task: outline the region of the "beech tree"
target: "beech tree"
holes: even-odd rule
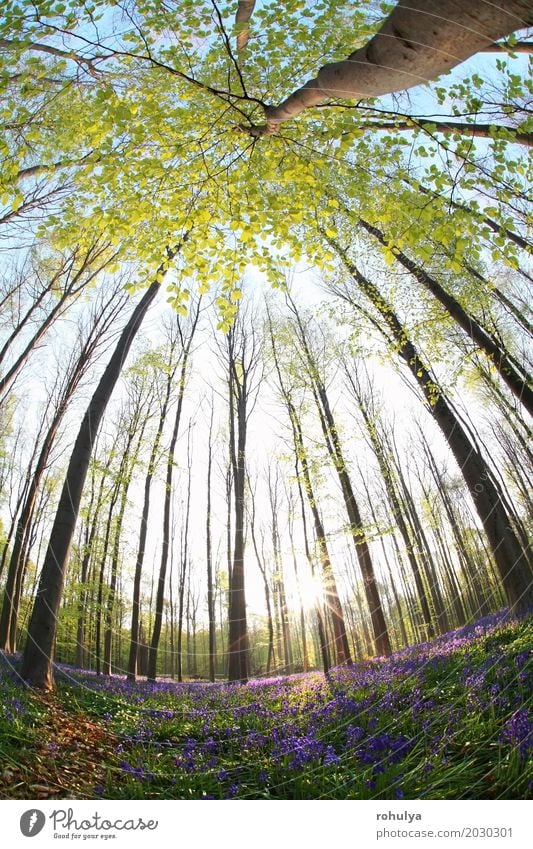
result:
[[[23,269],[19,272],[24,276],[24,285],[26,297],[20,302],[17,294],[17,314],[13,321],[14,326],[4,342],[0,351],[0,365],[4,370],[0,377],[0,397],[5,393],[22,369],[32,353],[41,343],[46,334],[65,311],[115,258],[106,243],[97,239],[85,249],[75,248],[53,258],[48,257],[40,261],[34,257],[32,262],[33,268]],[[15,281],[15,287],[10,293],[11,299],[21,285]],[[29,338],[25,338],[24,331],[30,328]],[[22,337],[22,344],[17,344]]]
[[[312,516],[324,591],[326,614],[330,616],[334,638],[335,659],[338,664],[351,664],[351,658],[342,607],[329,552],[324,523],[317,502],[311,477],[310,466],[304,440],[303,430],[298,412],[293,400],[291,388],[283,374],[271,320],[269,320],[270,338],[279,390],[289,416],[294,446],[297,476],[301,499],[307,559],[314,575],[314,567],[305,527],[305,507],[303,501],[304,492]],[[323,665],[325,673],[330,667],[330,659],[325,632],[325,625],[319,603],[317,606],[317,624]],[[302,480],[300,484],[300,467]]]
[[[229,680],[246,682],[249,672],[248,645],[245,587],[245,542],[244,538],[246,493],[246,450],[248,421],[254,407],[261,378],[261,362],[262,350],[256,322],[246,310],[238,311],[233,325],[228,330],[225,341],[229,420],[229,450],[233,484],[234,512],[233,553],[229,578],[229,638],[228,647],[229,663],[228,674]]]
[[[187,381],[191,349],[199,319],[201,302],[199,299],[192,309],[189,324],[184,326],[183,319],[177,318],[176,334],[179,340],[180,355],[179,374],[174,421],[167,457],[164,504],[162,552],[157,588],[154,623],[148,657],[148,680],[155,680],[156,674],[157,654],[161,630],[164,594],[170,542],[170,516],[175,452],[182,412],[184,395]]]
[[[31,476],[31,480],[18,519],[4,593],[4,602],[0,619],[0,643],[6,651],[15,651],[18,610],[24,577],[24,566],[28,553],[28,543],[38,492],[50,461],[50,457],[59,429],[74,395],[84,377],[96,358],[101,352],[102,345],[106,343],[110,328],[114,324],[125,304],[125,293],[117,286],[113,286],[108,297],[104,297],[95,303],[88,327],[79,326],[80,339],[77,348],[71,355],[57,396],[49,425],[42,442]]]
[[[53,526],[29,626],[22,667],[22,676],[36,686],[45,689],[53,689],[53,647],[69,552],[80,505],[83,488],[98,428],[132,343],[145,315],[161,287],[160,280],[155,280],[147,290],[124,327],[114,351],[94,393],[84,416],[73,448]],[[167,261],[161,267],[161,275],[165,273],[178,248],[168,251]]]
[[[179,335],[175,334],[170,337],[166,352],[150,352],[139,366],[148,371],[153,381],[155,396],[155,400],[159,402],[159,411],[157,427],[153,438],[144,480],[143,501],[140,528],[134,572],[130,642],[127,676],[129,680],[136,680],[138,662],[141,621],[141,584],[148,531],[148,525],[153,481],[157,465],[160,458],[162,437],[169,408],[173,381],[179,365]]]
[[[17,426],[0,434],[0,485],[9,494],[0,564],[27,562],[32,585],[21,600],[24,614],[38,580],[22,671],[37,686],[52,688],[53,647],[61,614],[60,656],[68,656],[77,629],[80,662],[99,651],[105,629],[105,671],[121,656],[131,612],[128,675],[174,671],[177,652],[178,677],[202,669],[202,641],[210,679],[229,662],[229,679],[244,682],[258,665],[296,668],[298,616],[288,608],[303,556],[324,587],[311,628],[298,599],[303,658],[320,658],[324,668],[417,639],[500,602],[502,585],[512,610],[523,612],[531,603],[531,573],[527,555],[528,414],[533,408],[526,338],[532,327],[525,288],[530,284],[527,180],[531,86],[523,71],[533,13],[527,0],[493,4],[480,0],[401,0],[397,3],[224,0],[63,0],[5,0],[0,21],[0,240],[12,259],[0,282],[0,395],[2,422],[15,410]],[[258,396],[263,354],[258,318],[247,324],[248,278],[284,288],[288,271],[311,268],[310,281],[333,279],[331,369],[338,368],[342,334],[349,333],[357,355],[345,371],[349,386],[368,335],[380,333],[379,356],[401,359],[404,384],[419,395],[462,471],[441,470],[422,439],[416,439],[420,452],[408,466],[385,422],[378,422],[351,387],[363,420],[376,481],[370,481],[350,430],[345,431],[346,401],[334,402],[302,314],[289,316],[290,345],[301,352],[298,375],[272,365],[288,428],[290,485],[267,463],[270,485],[251,503],[247,467],[251,443],[248,419]],[[224,470],[227,513],[211,478],[216,446],[204,423],[191,425],[187,488],[180,524],[173,514],[181,407],[170,425],[173,382],[160,375],[153,388],[161,391],[153,423],[136,426],[127,456],[117,457],[107,442],[84,490],[100,424],[143,315],[163,285],[168,306],[184,320],[191,303],[212,289],[229,412],[229,462]],[[28,455],[46,442],[45,418],[18,426],[25,405],[18,397],[34,380],[29,364],[44,363],[43,341],[55,342],[56,319],[68,308],[83,314],[86,294],[102,285],[103,268],[111,275],[127,272],[130,292],[147,290],[128,322],[118,329],[119,341],[82,420],[52,522],[44,511],[55,503],[59,461],[36,488]],[[131,597],[120,566],[128,519],[128,476],[137,446],[146,466]],[[149,605],[142,595],[153,485],[163,448],[166,461],[161,547],[156,544]],[[266,620],[247,619],[244,561],[253,548],[264,581]],[[195,544],[195,485],[190,481],[207,456],[206,561]],[[6,620],[11,633],[24,570],[8,567]],[[326,493],[313,455],[331,459],[344,503]],[[313,447],[302,397],[315,403],[322,448]],[[68,557],[84,491],[83,523],[73,557]],[[335,328],[344,305],[363,320]],[[207,621],[199,608],[200,574],[207,583]],[[259,518],[259,498],[269,489],[268,525]],[[481,417],[467,409],[473,395],[488,405]],[[33,503],[33,520],[21,549],[22,530]],[[350,550],[341,539],[348,513]],[[295,574],[281,550],[293,552]],[[278,361],[283,339],[272,339]],[[120,484],[112,477],[123,460]]]
[[[452,0],[400,2],[384,17],[370,4],[334,2],[302,11],[299,0],[285,0],[281,10],[253,3],[215,2],[135,3],[123,15],[122,5],[99,0],[86,9],[71,1],[59,5],[23,0],[22,4],[9,3],[0,30],[0,46],[15,73],[1,82],[10,95],[3,155],[3,201],[10,216],[23,210],[37,178],[52,188],[68,187],[41,227],[63,243],[83,242],[95,222],[126,257],[140,257],[155,270],[166,243],[194,222],[196,238],[182,252],[184,268],[206,280],[224,280],[218,304],[223,324],[233,316],[231,293],[249,260],[263,268],[276,266],[264,250],[263,237],[271,234],[297,258],[301,253],[297,225],[312,218],[316,188],[323,185],[324,165],[345,151],[355,155],[361,173],[373,144],[360,134],[376,134],[368,124],[367,107],[375,108],[374,99],[434,80],[460,62],[533,22],[528,0],[514,0],[499,7],[477,0],[465,6]],[[490,126],[496,156],[517,136],[512,124]],[[504,175],[498,177],[499,193],[492,218],[499,232],[505,223]],[[472,165],[472,134],[451,145],[450,152]],[[215,178],[223,172],[233,188],[225,196]],[[517,95],[510,79],[506,98],[510,102]],[[106,35],[94,22],[105,15]],[[338,113],[339,100],[355,110]],[[310,257],[318,258],[311,245],[305,246]],[[425,188],[439,181],[430,176]],[[255,168],[245,167],[250,156]],[[176,285],[177,300],[184,290]]]
[[[428,408],[441,429],[462,472],[488,538],[500,575],[510,607],[519,613],[530,609],[533,591],[532,569],[528,554],[514,530],[503,501],[500,488],[493,473],[469,435],[435,377],[425,364],[391,305],[376,285],[361,273],[356,265],[338,243],[331,241],[356,285],[372,305],[384,322],[384,326],[379,325],[381,332],[389,333],[401,357],[421,390]],[[336,287],[336,293],[353,305],[353,292]]]
[[[387,626],[379,593],[370,551],[366,537],[360,508],[355,495],[348,466],[347,466],[338,430],[326,387],[326,379],[311,344],[309,323],[305,324],[296,307],[295,303],[289,295],[290,310],[294,317],[295,336],[301,349],[303,366],[308,375],[327,449],[340,483],[349,523],[349,533],[352,537],[363,577],[365,594],[372,622],[376,652],[383,655],[390,655],[391,649]]]
[[[320,104],[327,98],[370,98],[408,89],[439,76],[477,52],[489,48],[494,41],[533,23],[533,14],[527,0],[518,0],[506,3],[505,8],[487,5],[483,0],[474,0],[465,7],[452,0],[420,0],[408,3],[400,0],[374,37],[343,60],[323,66],[316,75],[277,106],[265,108],[266,125],[258,129],[262,135],[277,132],[281,123],[295,117],[305,109]]]

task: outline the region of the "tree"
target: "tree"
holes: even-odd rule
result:
[[[86,250],[76,248],[57,257],[52,261],[48,257],[39,263],[34,259],[34,268],[29,271],[30,281],[25,280],[26,288],[30,289],[29,302],[23,314],[17,317],[15,326],[0,350],[0,365],[15,348],[21,334],[28,327],[32,328],[30,338],[24,342],[20,351],[15,351],[11,362],[0,377],[0,397],[4,394],[16,378],[32,353],[37,348],[56,321],[82,293],[115,258],[106,243],[96,239]],[[26,278],[26,273],[23,269],[22,273]]]
[[[24,577],[24,566],[28,549],[27,543],[30,533],[32,519],[39,489],[50,460],[50,456],[60,427],[74,395],[84,377],[108,340],[109,332],[125,305],[125,295],[120,286],[114,285],[109,294],[97,299],[94,304],[88,325],[79,327],[80,339],[76,350],[72,352],[61,382],[48,428],[44,436],[18,520],[8,570],[0,626],[0,643],[6,651],[15,651],[18,610]]]
[[[216,626],[213,569],[211,524],[212,514],[211,500],[212,496],[211,480],[212,476],[213,421],[214,413],[214,399],[211,395],[208,443],[208,460],[206,490],[206,550],[207,586],[208,633],[209,671],[209,680],[215,682],[216,646]]]
[[[174,455],[180,424],[191,350],[200,314],[201,299],[193,305],[188,326],[184,327],[181,318],[177,315],[176,328],[180,350],[180,363],[176,410],[171,438],[167,456],[167,463],[164,502],[163,531],[161,560],[157,587],[155,613],[152,635],[148,657],[148,679],[155,681],[157,664],[157,654],[161,631],[164,595],[170,540],[170,519],[173,473],[175,462]]]
[[[438,280],[394,245],[390,245],[383,232],[360,217],[358,224],[367,232],[373,236],[385,247],[391,250],[396,260],[413,275],[423,287],[430,291],[462,329],[487,356],[503,380],[516,397],[523,403],[529,414],[533,416],[533,391],[530,387],[531,379],[523,364],[519,363],[505,348],[504,344],[489,331],[470,313],[461,305],[459,301],[442,286]]]
[[[226,479],[227,517],[219,521],[220,495],[210,482],[216,451],[202,422],[191,425],[187,495],[177,497],[180,423],[171,417],[172,383],[158,438],[167,376],[159,374],[161,407],[147,425],[145,491],[133,585],[124,579],[129,470],[142,431],[134,433],[127,459],[122,438],[102,442],[99,454],[106,469],[93,463],[89,489],[83,502],[83,482],[105,402],[85,429],[81,476],[70,467],[60,503],[65,529],[47,513],[55,504],[63,443],[58,439],[34,500],[33,513],[15,561],[29,565],[9,571],[10,623],[21,591],[23,626],[47,542],[48,548],[30,630],[62,610],[57,642],[61,658],[72,658],[76,618],[82,655],[99,658],[103,632],[106,670],[121,654],[129,590],[133,589],[129,674],[168,672],[168,648],[180,658],[178,675],[202,669],[199,646],[209,655],[209,677],[224,669],[228,635],[231,679],[242,680],[261,665],[295,668],[301,635],[305,657],[307,589],[298,559],[301,552],[323,584],[309,641],[324,668],[414,639],[500,602],[498,570],[518,611],[529,605],[526,547],[528,498],[526,409],[533,409],[525,338],[532,322],[527,303],[529,237],[527,172],[531,87],[516,52],[532,50],[526,35],[494,43],[533,20],[525,0],[502,4],[425,0],[392,4],[284,1],[283,5],[230,0],[62,3],[12,1],[0,19],[0,128],[0,239],[12,261],[0,283],[0,360],[4,377],[3,408],[16,410],[16,426],[1,443],[0,476],[5,510],[0,569],[8,564],[26,518],[33,473],[52,411],[17,427],[30,403],[21,395],[33,379],[28,357],[45,369],[56,339],[54,315],[85,313],[87,296],[104,280],[98,269],[135,276],[134,290],[150,280],[161,285],[167,246],[182,241],[172,273],[165,278],[168,306],[184,317],[193,291],[201,296],[212,287],[229,399],[229,459]],[[243,329],[243,277],[286,287],[287,271],[311,268],[310,280],[339,274],[338,245],[355,268],[339,276],[371,337],[360,346],[399,355],[404,383],[423,401],[464,471],[470,494],[446,466],[436,471],[413,430],[414,457],[407,463],[386,421],[369,417],[371,452],[344,427],[346,400],[339,396],[338,351],[357,325],[335,327],[347,308],[331,298],[331,357],[323,356],[322,323],[293,315],[274,330],[280,368],[275,376],[285,412],[291,468],[301,508],[293,517],[291,485],[283,493],[270,459],[270,518],[258,517],[267,487],[262,477],[253,506],[247,476],[253,432],[247,421],[257,399],[266,422],[271,386],[254,395],[263,357],[258,327]],[[164,450],[166,465],[162,549],[155,548],[149,604],[141,594],[157,464]],[[263,578],[267,611],[264,621],[250,615],[245,590],[247,542],[253,543]],[[209,464],[205,554],[196,547],[195,489],[190,480],[205,458]],[[470,62],[446,79],[437,76],[478,50],[494,51],[493,57]],[[198,575],[208,582],[206,628],[198,612]],[[67,563],[79,500],[84,521]],[[45,634],[42,650],[49,664],[54,634]],[[257,371],[247,372],[257,340]],[[227,579],[218,555],[227,548]],[[369,479],[358,446],[374,471]],[[75,287],[55,312],[72,280]],[[294,573],[284,554],[293,550]],[[181,666],[182,635],[188,658]],[[285,369],[285,346],[294,354]],[[353,261],[362,248],[366,265]],[[485,531],[471,512],[475,503]],[[518,556],[514,577],[506,574]]]
[[[383,430],[379,428],[377,412],[374,398],[370,386],[364,391],[355,363],[353,365],[344,360],[344,366],[347,383],[350,393],[355,399],[364,422],[369,441],[378,463],[392,511],[393,517],[402,537],[413,576],[425,626],[429,639],[435,635],[430,607],[422,572],[408,526],[405,504],[401,502],[401,497],[397,487],[390,459],[387,455],[387,444]]]
[[[270,340],[279,390],[288,413],[292,432],[297,476],[302,502],[302,515],[305,525],[305,508],[303,502],[302,488],[305,493],[313,520],[319,560],[321,568],[326,610],[331,619],[334,637],[335,656],[337,664],[351,664],[351,658],[342,607],[328,549],[327,539],[323,521],[316,499],[310,471],[310,466],[304,440],[303,431],[299,415],[293,400],[291,389],[283,375],[271,319],[269,319]],[[330,666],[330,660],[322,615],[317,604],[317,622],[320,646],[324,671],[327,672]],[[307,548],[307,557],[313,573],[314,569],[310,552]],[[301,467],[302,484],[298,472]],[[304,528],[307,546],[307,536]]]
[[[53,689],[53,647],[69,552],[80,505],[83,488],[98,428],[132,343],[145,315],[160,289],[161,283],[156,279],[146,291],[123,329],[114,351],[86,410],[72,451],[53,526],[29,626],[21,673],[24,678],[42,689]],[[167,259],[161,268],[160,274],[164,274],[178,249],[168,249]]]
[[[370,613],[374,636],[375,647],[378,654],[387,655],[391,654],[391,646],[388,634],[388,630],[379,594],[369,546],[366,539],[364,525],[360,509],[356,499],[349,471],[345,459],[338,431],[326,388],[324,376],[319,367],[317,358],[311,346],[308,330],[297,310],[293,299],[289,298],[290,309],[294,317],[295,335],[303,353],[303,366],[306,370],[309,378],[326,446],[340,483],[349,523],[349,532],[352,537],[363,578],[365,594]]]
[[[234,322],[227,332],[224,344],[226,360],[229,418],[229,449],[232,474],[234,499],[234,543],[229,586],[229,640],[228,649],[229,661],[228,674],[229,680],[245,682],[248,678],[248,640],[246,610],[244,559],[245,553],[244,533],[245,527],[246,446],[248,421],[254,406],[261,379],[261,343],[255,321],[246,310],[242,309],[237,312]]]
[[[267,617],[268,646],[265,672],[268,675],[275,661],[274,634],[270,583],[264,553],[264,535],[261,533],[261,540],[262,544],[260,547],[258,542],[256,528],[255,490],[248,479],[248,487],[250,492],[248,518],[250,533],[258,567],[262,576]]]
[[[139,365],[141,369],[148,371],[153,382],[155,398],[159,403],[159,414],[157,427],[152,443],[144,481],[143,502],[134,574],[129,656],[127,676],[130,681],[136,680],[138,668],[141,619],[141,584],[148,531],[148,527],[153,479],[160,456],[161,441],[170,404],[174,378],[180,362],[179,347],[179,334],[171,332],[166,350],[162,352],[148,352]]]
[[[151,399],[141,381],[141,385],[130,388],[129,408],[123,428],[119,421],[119,434],[125,432],[126,443],[122,452],[117,482],[120,493],[113,531],[114,536],[111,554],[110,580],[107,590],[107,599],[104,617],[105,628],[102,672],[110,676],[112,669],[113,617],[118,578],[120,546],[129,493],[134,473],[138,464],[147,424],[147,415]],[[98,659],[100,656],[100,647],[97,640]],[[102,614],[98,609],[98,617]]]
[[[513,529],[498,485],[492,472],[466,430],[435,377],[426,366],[391,305],[376,285],[361,273],[355,264],[337,242],[330,240],[355,283],[383,320],[384,327],[378,324],[380,332],[390,332],[392,344],[407,367],[421,390],[429,411],[439,426],[462,472],[490,544],[511,609],[517,612],[529,610],[533,601],[532,571],[527,552],[523,548]],[[336,287],[335,292],[354,306],[353,295],[346,289]]]
[[[371,98],[407,89],[438,77],[477,52],[487,48],[496,40],[510,34],[518,28],[533,24],[533,14],[527,0],[514,0],[505,4],[505,8],[487,4],[481,0],[472,0],[467,7],[452,0],[419,0],[412,2],[399,1],[379,31],[369,42],[352,53],[344,60],[323,66],[317,75],[275,107],[266,107],[266,125],[252,130],[258,135],[278,132],[281,123],[295,117],[307,108],[321,104],[325,98]]]
[[[185,229],[194,210],[195,242],[183,250],[184,269],[206,281],[225,278],[219,305],[223,324],[232,316],[232,291],[248,261],[273,269],[279,259],[264,256],[263,233],[275,233],[297,259],[301,252],[297,225],[312,218],[316,188],[323,185],[324,164],[337,155],[331,148],[331,132],[346,133],[345,119],[336,122],[335,110],[320,108],[258,147],[256,137],[275,130],[310,104],[319,104],[330,96],[358,100],[341,153],[355,154],[358,173],[373,154],[371,141],[356,134],[368,121],[364,100],[426,82],[532,20],[527,0],[512,0],[504,9],[476,0],[468,8],[451,1],[420,0],[414,7],[400,2],[383,20],[371,4],[330,3],[327,9],[313,6],[303,16],[297,3],[288,2],[283,15],[263,4],[239,3],[235,25],[235,3],[190,2],[135,4],[135,16],[123,17],[121,8],[98,0],[96,14],[105,13],[109,29],[105,37],[94,26],[92,9],[58,9],[41,0],[22,17],[10,8],[0,32],[1,43],[16,73],[2,81],[3,90],[10,88],[9,113],[5,118],[8,143],[3,151],[6,208],[17,214],[26,199],[19,185],[41,175],[46,185],[70,187],[43,226],[72,245],[97,221],[128,257],[140,258],[155,269],[169,235]],[[493,129],[495,157],[514,139],[513,128],[502,131],[501,123]],[[495,180],[501,188],[492,220],[504,227],[504,177]],[[327,60],[317,77],[290,95],[294,82]],[[472,164],[471,136],[451,149]],[[241,56],[234,55],[229,32],[236,24]],[[509,78],[504,107],[516,97],[516,84]],[[225,127],[244,127],[247,135],[217,132],[222,121]],[[220,189],[219,174],[226,176],[233,200]],[[262,50],[251,50],[256,20]],[[462,186],[469,176],[465,171],[457,185],[450,174],[450,188]],[[194,49],[199,30],[205,39],[202,51]],[[426,189],[442,176],[437,167],[438,178],[426,177]],[[249,156],[254,156],[254,170],[245,167]],[[475,83],[465,87],[475,99]],[[287,33],[292,34],[287,56]],[[493,183],[498,172],[490,168]],[[139,224],[144,238],[136,237]]]

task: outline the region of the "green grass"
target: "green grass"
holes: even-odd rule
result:
[[[102,735],[99,746],[99,779],[91,785],[89,771],[83,794],[117,799],[258,798],[271,799],[530,798],[533,784],[530,756],[533,743],[530,707],[532,620],[509,623],[498,617],[488,617],[482,622],[439,638],[435,642],[405,650],[384,661],[372,661],[347,670],[334,670],[328,678],[318,673],[239,685],[217,685],[160,683],[131,685],[119,677],[105,678],[64,668],[59,678],[56,700],[67,722],[91,721]],[[3,674],[4,703],[15,707],[0,719],[0,733],[7,763],[20,761],[20,742],[31,749],[25,767],[31,770],[31,753],[37,752],[47,708],[31,693]],[[75,757],[76,753],[55,751],[54,758]]]

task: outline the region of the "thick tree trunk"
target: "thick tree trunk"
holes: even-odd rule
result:
[[[317,75],[280,104],[266,109],[267,127],[256,129],[256,135],[277,132],[281,123],[295,117],[308,107],[315,106],[328,98],[372,98],[411,88],[434,79],[499,39],[519,29],[533,24],[533,11],[529,0],[511,0],[498,5],[480,0],[470,0],[466,3],[455,0],[401,0],[383,23],[380,30],[367,44],[353,52],[345,60],[323,66]]]
[[[237,51],[240,61],[244,58],[245,51],[249,40],[249,23],[255,7],[256,0],[238,0],[235,23],[238,28],[237,40]]]
[[[81,424],[70,460],[51,534],[28,631],[28,635],[21,668],[22,677],[38,687],[45,689],[53,689],[53,649],[69,553],[82,495],[83,487],[98,429],[132,343],[148,310],[161,286],[160,281],[154,281],[145,293],[122,332],[114,352],[92,397]]]
[[[249,674],[249,644],[247,626],[244,559],[245,549],[246,455],[248,418],[257,386],[252,385],[260,362],[260,349],[254,325],[244,313],[238,313],[234,324],[228,334],[225,348],[229,407],[229,453],[234,495],[234,536],[233,557],[229,579],[229,595],[228,614],[229,618],[228,677],[230,681],[246,682]]]

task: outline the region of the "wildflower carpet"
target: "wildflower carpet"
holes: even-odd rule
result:
[[[58,666],[56,694],[46,697],[26,687],[17,675],[18,658],[5,656],[0,663],[0,793],[3,798],[216,799],[442,799],[531,798],[533,788],[531,699],[533,676],[531,657],[533,619],[510,621],[500,613],[421,645],[325,675],[317,673],[250,682],[246,685],[159,682],[130,684],[121,676],[106,677]]]

